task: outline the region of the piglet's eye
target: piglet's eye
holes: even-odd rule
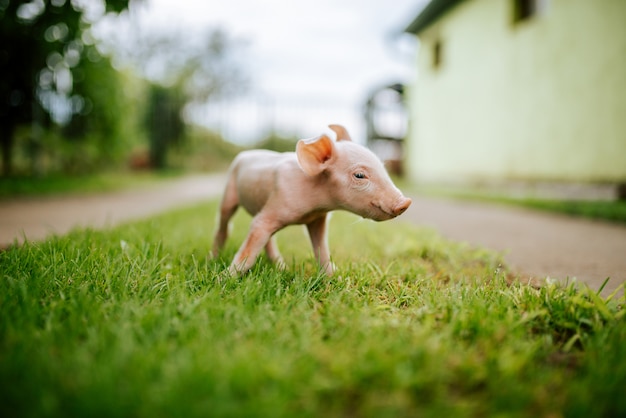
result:
[[[356,172],[358,173],[354,173],[354,177],[358,179],[364,179],[366,178],[365,174],[361,172]]]

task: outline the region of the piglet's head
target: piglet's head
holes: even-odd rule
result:
[[[322,191],[330,196],[338,209],[344,209],[364,217],[379,221],[391,219],[403,213],[411,205],[411,199],[404,196],[393,183],[379,158],[366,148],[353,142],[344,127],[337,125],[328,126],[338,135],[336,142],[325,135],[309,140],[301,140],[297,143],[296,152],[299,165],[306,174],[312,177],[320,176],[320,184],[326,189]]]

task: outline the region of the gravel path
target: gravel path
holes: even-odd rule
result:
[[[515,208],[463,201],[416,197],[412,206],[400,219],[436,229],[447,238],[495,250],[503,254],[505,262],[515,272],[523,277],[564,279],[573,277],[597,290],[607,277],[612,277],[602,294],[607,295],[626,279],[626,227]],[[100,228],[158,213],[166,210],[219,196],[223,190],[225,174],[187,177],[147,189],[98,195],[19,199],[0,203],[0,246],[23,241],[25,236],[30,240],[40,240],[51,234],[63,234],[76,227],[89,227]]]

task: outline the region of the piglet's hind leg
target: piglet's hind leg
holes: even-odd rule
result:
[[[326,274],[330,276],[334,274],[334,267],[330,259],[330,253],[327,238],[327,219],[328,215],[327,214],[307,224],[307,227],[315,256],[319,263],[321,268],[323,268]]]
[[[265,247],[266,252],[269,259],[279,267],[283,270],[286,266],[286,265],[277,245],[275,236],[272,236],[267,243]]]
[[[219,254],[228,236],[228,229],[230,220],[238,208],[239,204],[235,181],[231,178],[228,183],[221,203],[218,218],[218,228],[215,234],[212,251],[212,255],[215,259]]]

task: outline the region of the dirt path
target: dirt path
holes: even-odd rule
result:
[[[562,280],[575,277],[578,282],[587,283],[592,289],[598,289],[607,277],[611,277],[602,294],[607,296],[622,283],[626,282],[626,227],[618,225],[517,208],[455,200],[444,200],[418,197],[403,216],[420,225],[434,228],[447,238],[498,251],[502,254],[507,265],[514,272],[525,278],[550,278]]]
[[[621,283],[626,282],[626,227],[618,225],[583,220],[521,209],[460,201],[416,197],[413,204],[401,218],[422,226],[435,228],[445,237],[502,252],[507,266],[524,277],[565,279],[573,277],[597,289],[607,277],[612,277],[602,294],[607,295]],[[90,196],[75,196],[18,200],[0,203],[0,247],[17,241],[22,242],[25,236],[30,240],[40,240],[51,234],[63,234],[78,226],[100,228],[143,217],[176,207],[220,196],[225,180],[225,175],[206,175],[185,178],[147,189]]]
[[[220,196],[225,183],[225,174],[211,175],[195,176],[170,181],[145,189],[94,195],[84,195],[47,198],[28,198],[5,202],[0,201],[0,246],[10,245],[16,239],[20,242],[24,242],[24,236],[29,240],[39,240],[53,234],[64,234],[76,227],[86,227],[101,228],[114,225],[121,222],[141,218],[173,208]]]

